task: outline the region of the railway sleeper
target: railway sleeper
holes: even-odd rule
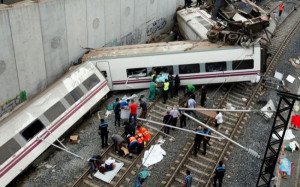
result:
[[[102,187],[98,185],[89,180],[85,180],[87,179],[83,180],[83,183],[88,186],[93,187]]]
[[[230,94],[239,98],[246,98],[246,99],[250,98],[250,95],[247,95],[235,92],[231,92]]]
[[[238,98],[234,96],[229,96],[227,100],[228,100],[227,103],[230,103],[234,106],[233,107],[241,109],[239,108],[244,107],[245,107],[245,102],[241,99],[243,98]]]
[[[184,167],[185,167],[190,170],[191,170],[191,173],[194,173],[194,174],[194,175],[199,175],[199,174],[202,175],[206,176],[207,178],[209,175],[209,173],[207,173],[192,166],[185,164],[184,163]],[[196,173],[198,173],[196,174],[195,173]]]
[[[192,164],[190,165],[196,165],[204,168],[213,169],[214,165],[213,163],[207,162],[209,164],[206,164],[202,162],[200,162],[192,158],[188,158],[188,159]]]

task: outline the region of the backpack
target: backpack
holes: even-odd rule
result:
[[[142,171],[139,172],[138,176],[140,180],[141,183],[143,183],[146,179],[149,175],[150,177],[150,173],[148,169],[149,168],[144,167],[142,170]]]

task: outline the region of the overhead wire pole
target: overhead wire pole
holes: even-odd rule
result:
[[[260,155],[255,151],[249,148],[247,148],[243,146],[237,142],[224,135],[216,130],[207,125],[193,117],[185,113],[183,114],[188,117],[194,121],[205,127],[209,129],[218,135],[224,138],[225,139],[226,139],[236,145],[245,150],[251,155],[257,158],[260,158]]]
[[[257,187],[269,187],[271,183],[271,179],[272,179],[275,168],[281,149],[286,131],[289,124],[290,116],[292,112],[295,102],[300,100],[300,95],[293,94],[284,92],[277,90],[277,93],[280,97],[277,107],[277,109],[273,123],[271,133],[270,133],[268,142],[260,170],[259,177],[256,184]],[[279,131],[283,131],[282,136],[279,135]],[[273,134],[278,138],[276,139],[272,137]]]

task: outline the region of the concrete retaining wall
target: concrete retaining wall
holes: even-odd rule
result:
[[[1,90],[0,95],[0,104],[11,98],[15,97],[21,90],[25,90],[29,96],[31,96],[43,90],[48,85],[59,78],[66,71],[73,61],[77,61],[83,54],[86,47],[93,48],[105,46],[127,45],[140,43],[144,43],[152,37],[169,30],[172,28],[175,11],[178,6],[183,4],[184,0],[39,0],[38,3],[31,1],[23,1],[10,6],[0,5],[0,86]]]

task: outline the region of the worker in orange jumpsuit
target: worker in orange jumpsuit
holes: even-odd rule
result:
[[[144,141],[143,134],[141,133],[137,133],[135,136],[135,137],[137,141],[137,154],[139,154],[143,151],[144,147]]]
[[[136,153],[136,150],[138,143],[135,137],[133,136],[128,135],[127,139],[128,141],[128,148],[130,153],[133,154],[131,153]]]

